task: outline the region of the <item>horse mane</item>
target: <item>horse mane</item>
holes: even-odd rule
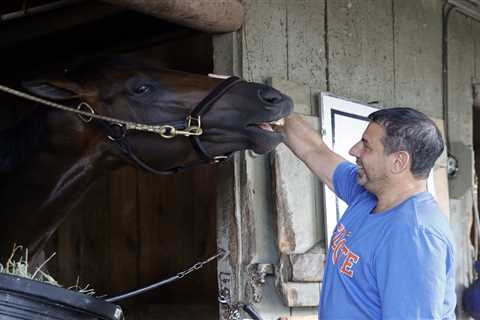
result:
[[[11,173],[25,162],[32,158],[39,149],[47,143],[47,131],[45,121],[47,111],[43,108],[38,108],[18,122],[15,126],[4,129],[0,128],[0,175]],[[121,67],[128,67],[132,65],[129,59],[107,55],[100,55],[98,56],[78,59],[64,69],[64,75],[72,80],[80,83],[88,80],[91,76],[97,72],[99,67],[109,65]]]
[[[138,67],[138,63],[134,63],[124,56],[116,56],[110,55],[103,54],[95,56],[81,57],[76,59],[70,63],[63,67],[65,77],[73,81],[81,83],[90,79],[91,77],[96,75],[101,67],[109,66],[124,67],[131,67],[135,66]]]
[[[1,130],[0,133],[0,174],[7,174],[12,172],[34,156],[39,149],[46,144],[47,134],[46,123],[46,111],[39,108],[20,121],[16,126]]]

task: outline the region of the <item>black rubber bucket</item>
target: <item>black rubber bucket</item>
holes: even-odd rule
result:
[[[20,277],[3,274],[0,274],[0,320],[124,320],[122,309],[116,305],[104,301],[81,293],[40,282]]]

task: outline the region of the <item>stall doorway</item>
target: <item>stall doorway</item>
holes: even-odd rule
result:
[[[216,253],[216,204],[217,168],[205,166],[179,174],[167,176],[155,176],[134,168],[125,168],[101,177],[53,236],[47,246],[46,255],[56,252],[56,256],[48,265],[48,271],[64,286],[74,285],[78,278],[81,285],[89,284],[99,296],[111,296],[152,283],[173,275]],[[22,80],[22,74],[30,74],[49,65],[97,55],[127,53],[154,61],[159,65],[173,69],[204,74],[212,72],[213,64],[212,42],[211,36],[169,24],[141,14],[88,0],[74,9],[64,9],[5,22],[0,35],[8,30],[8,37],[0,37],[2,80]],[[119,302],[129,320],[170,319],[216,319],[218,314],[216,263],[211,264],[177,282],[135,298]],[[22,112],[11,110],[4,118],[5,126]]]

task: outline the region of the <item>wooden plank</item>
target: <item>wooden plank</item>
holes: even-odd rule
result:
[[[325,31],[324,33],[325,25],[325,0],[299,0],[294,1],[287,1],[287,13],[288,17],[287,21],[288,61],[288,79],[313,86],[320,87],[325,91],[326,89],[326,78]]]
[[[291,316],[284,319],[283,318],[280,320],[318,320],[318,308],[316,307],[306,307],[302,308],[292,308],[292,314]]]
[[[173,176],[154,176],[142,172],[139,177],[139,194],[140,238],[142,245],[139,249],[140,284],[145,285],[174,274],[178,271],[184,259],[182,248],[186,246],[182,235],[189,231],[188,226],[182,225],[182,213],[188,208],[189,202],[180,199],[175,194],[183,183],[188,183],[185,173]],[[159,291],[152,292],[144,295],[144,302],[156,300],[162,302],[166,291],[170,296],[178,295],[179,285],[182,286],[182,282],[174,287],[168,286]],[[187,188],[185,191],[187,196],[190,190]],[[168,198],[173,199],[170,203]]]
[[[280,287],[281,295],[284,300],[285,304],[290,307],[309,307],[318,306],[320,301],[320,294],[321,282],[281,282]]]
[[[318,194],[318,178],[284,145],[279,145],[274,151],[272,157],[273,161],[274,189],[274,197],[277,220],[278,238],[278,247],[281,253],[304,253],[321,240],[321,232],[319,216],[321,215]],[[314,128],[319,129],[319,119],[315,117],[308,117],[304,117]]]
[[[475,55],[476,53],[475,60],[475,81],[480,84],[480,37],[478,36],[480,33],[480,22],[476,21],[473,21],[472,26],[473,30],[472,31],[473,38],[475,49]],[[474,36],[477,35],[476,37]]]
[[[473,131],[473,127],[472,120],[473,116],[472,107],[472,97],[471,82],[474,75],[474,44],[472,40],[472,20],[461,14],[453,11],[450,17],[449,24],[448,47],[449,81],[448,85],[449,97],[449,112],[448,119],[450,140],[463,142],[466,145],[472,145],[473,139],[472,135]]]
[[[192,185],[194,189],[192,195],[192,205],[193,209],[186,218],[191,221],[193,228],[190,261],[200,259],[204,259],[216,253],[217,249],[216,238],[216,211],[218,171],[216,167],[210,165],[196,168],[192,174]],[[217,306],[217,278],[216,263],[211,263],[203,268],[195,277],[194,287],[201,288],[197,291],[211,301],[211,305]]]
[[[242,4],[236,0],[213,0],[205,1],[200,4],[197,0],[181,0],[159,1],[117,0],[104,0],[107,2],[134,10],[177,24],[205,32],[218,33],[232,32],[239,29],[243,23],[244,11]]]
[[[189,320],[193,319],[198,320],[207,320],[218,319],[218,309],[216,304],[207,305],[197,304],[184,304],[179,302],[179,303],[170,305],[164,304],[152,304],[134,307],[126,319],[130,320],[132,316],[140,320]]]
[[[101,178],[92,186],[90,191],[85,195],[85,199],[74,209],[54,235],[54,242],[48,245],[46,254],[47,258],[52,252],[56,252],[56,256],[53,261],[48,264],[48,271],[62,284],[67,287],[75,284],[78,276],[81,285],[89,284],[100,294],[108,292],[108,276],[110,268],[108,260],[97,258],[108,256],[109,249],[108,244],[109,231],[108,226],[108,200],[105,196],[108,186],[108,178]]]
[[[474,49],[472,39],[472,23],[470,19],[459,13],[453,11],[450,16],[449,23],[448,46],[448,63],[449,79],[448,83],[449,109],[448,119],[443,119],[449,123],[449,135],[452,149],[458,150],[450,150],[456,157],[459,153],[464,160],[468,160],[466,149],[473,145],[473,127],[472,120],[473,116],[471,82],[474,67]],[[471,194],[472,178],[465,173],[472,170],[464,165],[460,174],[465,175],[462,179],[451,180],[449,184],[450,204],[450,225],[454,236],[457,255],[456,262],[456,274],[460,276],[456,277],[456,288],[467,287],[471,282],[470,275],[473,263],[470,252],[471,244],[469,232],[472,225],[472,198]],[[460,304],[458,310],[459,318],[463,316],[462,307]],[[457,183],[466,184],[466,188],[458,188]],[[454,145],[463,146],[457,149]],[[456,294],[461,295],[461,289]],[[456,191],[461,189],[463,192]]]
[[[215,201],[216,178],[214,168],[204,167],[171,176],[156,176],[142,173],[139,177],[139,192],[138,196],[139,212],[139,240],[141,244],[139,248],[139,275],[141,284],[148,284],[172,275],[186,268],[216,252],[215,225],[216,218]],[[165,303],[192,302],[206,301],[216,304],[216,269],[214,263],[171,286],[144,295],[143,302],[158,301]],[[191,288],[199,288],[193,292]]]
[[[327,9],[328,28],[329,66],[330,91],[336,94],[366,102],[377,101],[384,105],[394,105],[394,82],[392,18],[392,1],[376,0],[365,1],[361,0],[337,0],[328,2]]]
[[[292,276],[291,281],[296,282],[319,282],[323,280],[326,253],[324,249],[319,243],[310,250],[305,253],[301,254],[289,254],[288,256],[291,267],[291,274]]]
[[[243,71],[243,77],[251,81],[256,81],[261,82],[265,81],[267,76],[287,79],[287,73],[288,63],[287,59],[286,20],[286,1],[268,0],[263,1],[253,0],[249,0],[244,2],[246,14],[244,24],[242,29],[243,51],[242,59]]]
[[[133,168],[128,167],[112,173],[109,178],[109,222],[110,226],[109,249],[108,261],[110,265],[108,277],[109,281],[109,290],[111,294],[123,292],[130,289],[138,287],[138,260],[137,251],[139,243],[138,235],[137,198],[137,170]]]
[[[274,78],[269,78],[267,83],[276,89],[292,98],[294,105],[294,112],[306,115],[312,115],[312,109],[310,101],[310,88],[307,86],[293,81]]]
[[[436,1],[401,0],[403,1],[393,1],[395,18],[394,31],[395,65],[395,105],[413,107],[434,117],[442,117],[442,84],[441,80],[442,64],[441,40],[442,26],[442,2]]]

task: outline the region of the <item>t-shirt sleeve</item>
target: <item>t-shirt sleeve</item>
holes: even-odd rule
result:
[[[447,269],[452,267],[452,259],[447,242],[427,230],[421,228],[413,231],[405,230],[395,230],[378,249],[374,259],[375,272],[382,308],[382,319],[441,319],[444,314],[444,301],[447,282]]]
[[[358,170],[357,166],[352,163],[346,161],[339,164],[336,168],[333,175],[333,183],[335,194],[349,205],[351,204],[357,195],[365,190],[362,186],[357,183],[357,174]]]

